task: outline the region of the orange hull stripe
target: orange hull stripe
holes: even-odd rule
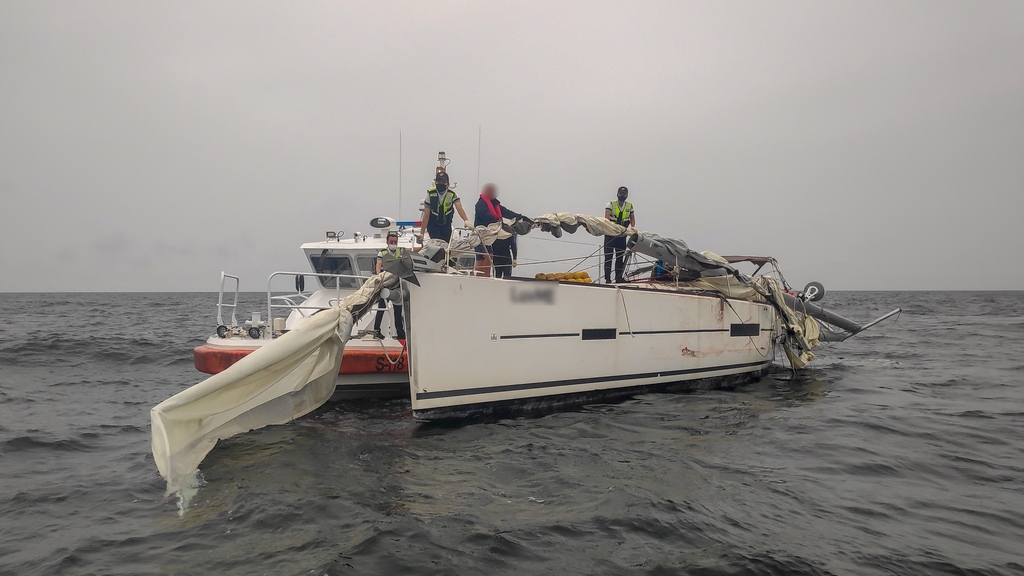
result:
[[[344,350],[339,374],[408,373],[408,362],[407,353],[403,351],[395,364],[389,362],[383,351],[351,350]],[[194,363],[197,370],[209,374],[218,374],[252,352],[252,350],[242,350],[218,348],[207,345],[202,345],[194,349]],[[397,356],[395,352],[389,352],[391,359],[395,360]]]

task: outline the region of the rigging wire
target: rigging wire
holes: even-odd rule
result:
[[[894,327],[902,314],[902,310],[901,308],[899,312],[898,312],[893,320],[892,324],[888,327],[886,331],[880,338],[884,338]]]
[[[519,235],[517,240],[521,240],[525,239],[534,240],[545,242],[553,242],[561,244],[573,244],[590,246],[594,246],[596,244],[569,240],[550,238],[548,238],[537,236]],[[603,246],[603,244],[598,244],[598,246]]]
[[[565,258],[561,259],[539,260],[529,260],[525,262],[519,264],[522,266],[536,265],[563,262],[574,262],[591,258],[595,256],[595,254],[591,254],[590,256],[580,257]]]
[[[591,254],[583,258],[576,264],[569,269],[568,272],[572,272],[573,271],[587,260],[592,257],[596,257],[601,248],[600,246],[594,250]]]
[[[903,309],[899,309],[894,318],[892,322],[886,330],[879,338],[884,338],[894,327],[902,314]],[[862,332],[857,332],[850,335],[848,339],[858,336]]]

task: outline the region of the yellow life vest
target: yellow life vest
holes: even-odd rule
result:
[[[623,226],[628,226],[633,210],[633,205],[629,202],[625,202],[623,206],[620,207],[617,200],[611,203],[611,216],[616,223]]]
[[[430,213],[435,221],[439,224],[445,224],[450,223],[454,212],[454,204],[457,198],[453,190],[447,189],[443,194],[439,193],[436,186],[428,190],[428,197],[430,208]]]

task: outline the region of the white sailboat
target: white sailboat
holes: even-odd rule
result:
[[[762,374],[773,361],[774,341],[779,323],[769,304],[634,284],[627,285],[563,283],[539,280],[510,280],[439,274],[420,274],[419,285],[408,285],[410,301],[410,390],[414,415],[421,419],[452,418],[606,399],[636,392],[639,388],[675,384],[680,388],[740,383]],[[451,353],[439,353],[428,331],[442,321],[446,310],[474,317],[474,324],[448,328],[443,339]],[[453,356],[458,358],[459,370],[451,370]]]
[[[355,326],[388,291],[397,291],[404,305],[408,348],[408,389],[415,418],[429,420],[505,414],[525,410],[549,410],[656,389],[686,389],[737,385],[761,377],[775,362],[786,361],[796,370],[810,362],[819,340],[840,341],[897,313],[899,309],[863,326],[817,306],[824,290],[814,283],[797,295],[788,289],[772,258],[722,257],[690,250],[684,242],[620,226],[601,217],[556,213],[506,224],[499,223],[454,235],[450,243],[436,242],[398,258],[384,257],[384,272],[369,277],[351,294],[318,307],[318,312],[213,377],[157,405],[151,410],[154,458],[171,491],[196,468],[218,439],[299,417],[331,399]],[[593,284],[565,276],[555,281],[530,278],[499,279],[475,276],[471,262],[460,266],[460,258],[513,233],[577,233],[626,237],[629,252],[656,260],[662,273],[620,284]],[[732,265],[747,261],[758,267],[753,274],[742,274]],[[473,323],[449,323],[450,314],[473,318]]]

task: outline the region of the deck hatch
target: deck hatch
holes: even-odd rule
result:
[[[730,337],[737,337],[758,336],[760,332],[760,324],[731,324],[730,329]]]
[[[601,340],[616,339],[616,328],[605,328],[601,329],[582,329],[582,340]]]

